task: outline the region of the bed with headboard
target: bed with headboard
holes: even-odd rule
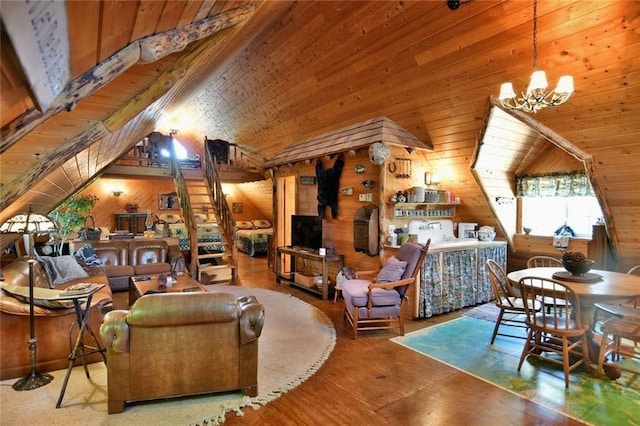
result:
[[[267,220],[254,220],[250,221],[236,221],[236,231],[238,251],[246,254],[250,256],[262,256],[267,254],[268,248],[268,236],[273,234],[273,229],[271,223]]]

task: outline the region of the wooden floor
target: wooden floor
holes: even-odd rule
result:
[[[361,335],[355,340],[351,339],[350,330],[343,321],[341,300],[334,304],[333,300],[323,301],[318,297],[297,288],[275,283],[275,274],[267,267],[266,258],[252,258],[240,254],[238,285],[264,288],[293,295],[321,309],[333,320],[337,333],[337,341],[334,351],[316,374],[296,388],[257,410],[246,408],[242,418],[228,412],[225,425],[445,425],[492,425],[578,425],[583,423],[565,417],[549,409],[528,401],[455,369],[393,343],[389,339],[398,333],[393,331],[374,331]],[[409,332],[460,316],[461,311],[424,320],[407,321],[405,328]]]

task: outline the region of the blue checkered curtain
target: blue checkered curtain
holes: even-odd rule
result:
[[[592,188],[586,175],[583,171],[575,171],[573,172],[566,172],[535,175],[524,175],[516,177],[516,197],[562,197],[585,196],[594,196]]]

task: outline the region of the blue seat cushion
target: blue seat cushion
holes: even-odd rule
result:
[[[367,307],[368,288],[370,283],[368,280],[355,279],[353,280],[346,280],[343,284],[343,288],[342,293],[346,304],[357,307]],[[401,299],[399,294],[395,289],[388,290],[377,288],[372,290],[372,304],[374,307],[389,306],[399,306]]]

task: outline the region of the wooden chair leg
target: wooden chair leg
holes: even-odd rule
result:
[[[499,327],[501,323],[504,313],[504,309],[500,309],[499,315],[496,321],[493,332],[490,344],[493,345],[498,332]]]

